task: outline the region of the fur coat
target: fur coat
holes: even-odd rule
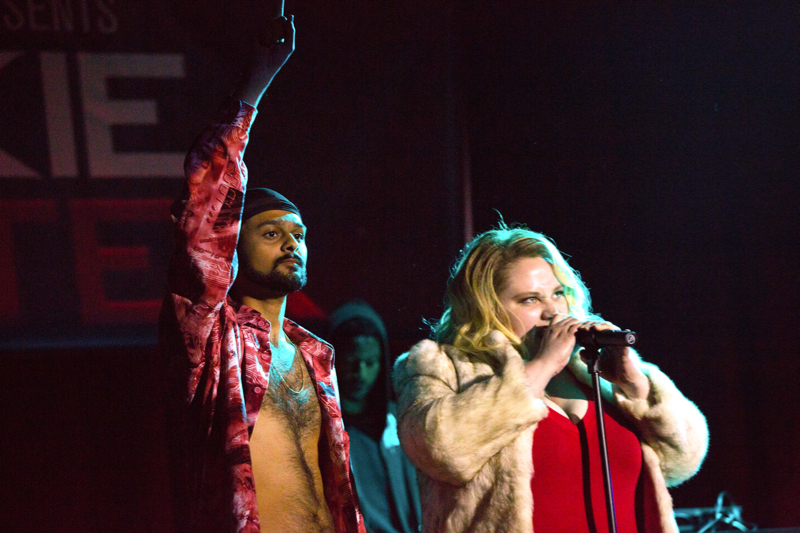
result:
[[[398,418],[399,437],[404,451],[418,470],[418,480],[423,510],[423,533],[529,532],[533,530],[532,519],[533,500],[530,483],[533,474],[532,447],[537,423],[548,415],[548,409],[542,398],[535,398],[526,383],[523,359],[509,343],[492,352],[473,357],[453,347],[425,340],[400,357],[395,364],[393,380],[399,395]],[[642,446],[644,467],[650,471],[657,499],[660,523],[659,533],[678,533],[667,487],[679,484],[697,473],[707,451],[708,433],[706,421],[696,406],[682,395],[669,378],[654,365],[640,363],[651,384],[650,396],[644,400],[630,400],[614,385],[602,379],[604,401],[611,403],[637,428]],[[591,376],[585,363],[575,353],[567,367],[584,384],[591,385]]]

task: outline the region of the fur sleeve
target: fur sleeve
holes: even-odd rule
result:
[[[655,451],[658,457],[661,470],[668,486],[678,485],[693,476],[699,469],[705,457],[708,447],[708,428],[705,418],[698,408],[681,393],[670,379],[654,365],[642,362],[642,370],[649,379],[651,386],[649,398],[640,400],[633,400],[624,395],[618,387],[614,386],[614,395],[617,403],[625,414],[635,422],[640,431],[642,440]]]
[[[404,451],[415,466],[432,478],[456,485],[464,485],[473,478],[488,461],[522,432],[547,415],[547,409],[542,400],[534,397],[527,386],[523,363],[518,353],[507,343],[493,354],[499,363],[498,372],[473,379],[465,375],[458,376],[458,371],[471,368],[468,356],[451,347],[441,347],[433,341],[422,341],[397,360],[394,372],[394,383],[399,395],[398,416],[399,437]]]

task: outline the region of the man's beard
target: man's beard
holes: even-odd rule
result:
[[[306,285],[307,277],[305,265],[298,272],[286,273],[277,270],[278,263],[270,273],[257,272],[249,262],[245,261],[241,266],[241,274],[250,281],[261,288],[267,291],[278,294],[289,294],[300,290]]]

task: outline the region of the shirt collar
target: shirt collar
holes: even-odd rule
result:
[[[283,330],[292,342],[296,345],[306,344],[315,347],[312,351],[316,356],[320,356],[327,360],[333,360],[333,347],[327,342],[323,340],[290,319],[284,317],[283,326]],[[269,334],[270,330],[270,323],[257,311],[242,303],[237,302],[229,297],[228,302],[236,312],[239,326],[246,326],[258,329]]]

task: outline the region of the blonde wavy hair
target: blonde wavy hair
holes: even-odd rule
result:
[[[568,263],[552,241],[544,235],[533,231],[522,225],[507,226],[502,220],[498,227],[485,232],[472,239],[462,251],[451,272],[444,299],[445,311],[440,319],[432,324],[433,338],[440,344],[450,344],[470,354],[478,355],[495,347],[488,338],[492,330],[500,330],[524,356],[528,354],[522,339],[513,332],[511,318],[501,305],[498,295],[506,286],[508,269],[516,261],[523,258],[544,258],[552,267],[556,278],[563,286],[571,315],[582,320],[597,317],[591,313],[591,303],[588,290],[578,274]]]

